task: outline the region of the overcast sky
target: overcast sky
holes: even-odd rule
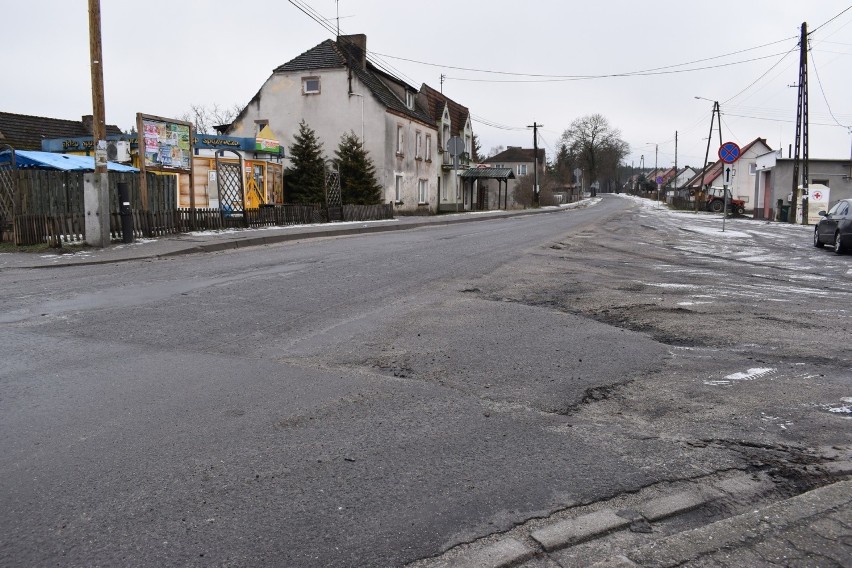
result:
[[[470,109],[484,151],[499,145],[532,146],[532,131],[524,128],[536,121],[544,126],[540,136],[550,155],[572,120],[595,112],[604,115],[632,147],[626,162],[654,166],[655,158],[661,167],[675,163],[674,135],[678,131],[678,164],[699,165],[704,159],[712,102],[693,98],[699,96],[722,103],[723,139],[745,144],[757,137],[766,138],[772,149],[787,148],[795,136],[796,89],[788,86],[798,82],[798,38],[803,21],[812,29],[809,73],[810,157],[849,158],[852,141],[848,125],[852,125],[852,12],[849,0],[743,0],[739,2],[676,0],[621,1],[511,0],[435,0],[420,2],[393,0],[339,0],[340,32],[367,34],[368,50],[410,84],[440,87],[440,76],[445,74],[444,93]],[[138,112],[175,118],[194,104],[244,105],[258,90],[273,69],[333,35],[286,0],[246,3],[221,0],[101,0],[107,122],[128,130]],[[69,119],[92,113],[86,0],[0,0],[4,8],[0,31],[6,49],[1,81],[2,111]],[[336,0],[295,0],[327,18],[335,27]],[[718,149],[718,133],[714,132],[711,155]],[[634,75],[652,69],[663,73]],[[563,76],[597,76],[580,80]],[[457,68],[502,72],[482,73]]]

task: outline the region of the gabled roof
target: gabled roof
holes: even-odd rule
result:
[[[682,187],[693,188],[700,188],[702,184],[702,179],[704,185],[710,184],[714,179],[722,174],[723,163],[720,159],[715,162],[707,165],[705,168],[697,170],[696,175],[686,182]],[[771,150],[767,143],[766,139],[761,138],[757,138],[740,149],[740,156],[744,155],[756,144],[761,143]]]
[[[428,124],[434,124],[426,109],[416,103],[412,110],[391,90],[387,83],[391,83],[405,90],[416,93],[417,89],[397,78],[379,69],[367,60],[363,68],[360,61],[364,53],[354,53],[350,42],[341,37],[341,41],[327,40],[274,69],[273,74],[301,73],[326,69],[341,69],[350,68],[352,72],[369,90],[374,97],[389,110]],[[253,101],[260,95],[259,91],[252,100]]]
[[[324,41],[318,45],[274,69],[273,73],[283,73],[345,67],[346,62],[346,58],[336,47],[336,42],[330,39]]]
[[[0,112],[0,144],[6,144],[21,150],[41,150],[41,143],[43,139],[59,138],[92,137],[92,127],[81,121],[77,121]],[[114,125],[107,125],[106,130],[107,135],[119,135],[123,134],[120,128]]]
[[[454,101],[439,91],[431,87],[424,83],[421,87],[420,92],[430,115],[436,124],[442,120],[444,109],[448,107],[451,124],[451,134],[456,135],[462,135],[466,124],[470,116],[470,112],[468,108]]]
[[[519,147],[510,147],[494,156],[483,160],[484,163],[502,163],[509,162],[534,163],[535,150],[531,148],[527,149]],[[545,164],[545,149],[538,149],[538,154],[539,164]]]

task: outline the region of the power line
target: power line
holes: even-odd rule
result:
[[[722,102],[722,104],[726,104],[732,100],[738,97],[755,85],[767,75],[776,67],[782,63],[788,56],[796,50],[794,46],[791,50],[783,54],[781,58],[765,72],[761,75],[758,78],[743,89],[733,96]]]
[[[841,16],[852,8],[852,6],[849,6],[822,24],[812,30],[807,34],[810,36],[823,27]]]
[[[751,119],[787,123],[795,123],[795,120],[783,119],[764,117],[746,115],[736,114],[726,112],[725,115],[732,117],[744,118]],[[849,128],[841,124],[827,123],[817,123],[812,121],[808,121],[810,125],[825,126],[829,126],[833,127],[840,126],[845,128]]]
[[[496,122],[473,114],[471,112],[471,118],[475,121],[482,124],[490,127],[504,130],[517,131],[524,131],[528,129],[525,127],[521,127],[505,125]]]
[[[722,68],[761,60],[780,55],[782,53],[777,53],[740,61],[708,66],[685,69],[665,71],[652,71],[579,76],[560,78],[536,79],[510,79],[506,80],[492,79],[480,79],[457,77],[447,77],[447,79],[451,79],[459,81],[476,82],[501,83],[535,83],[564,82],[586,80],[609,78],[629,77],[666,75],[699,71],[705,70]]]
[[[813,66],[822,95],[827,107],[829,113],[836,124],[845,128],[849,128],[849,125],[845,125],[841,124],[839,120],[835,116],[828,101],[827,97],[825,93],[815,61],[812,52],[811,55],[811,63]]]
[[[523,73],[504,71],[480,69],[435,63],[377,53],[383,57],[429,66],[472,72],[521,77],[530,77],[560,79],[584,79],[653,74],[658,71],[662,71],[722,58],[759,49],[794,39],[797,36],[791,36],[786,38],[757,46],[723,54],[682,63],[636,71],[599,75],[579,75]],[[680,70],[684,72],[689,70]]]
[[[328,23],[329,18],[326,18],[307,3],[301,0],[289,0],[290,3],[329,32],[339,40],[341,39],[339,34],[340,30]],[[386,62],[372,56],[372,52],[368,52],[367,59],[381,71],[390,75],[394,75],[405,78],[413,84],[418,82]]]

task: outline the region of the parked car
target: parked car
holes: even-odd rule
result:
[[[842,254],[852,248],[852,199],[844,199],[839,201],[827,212],[819,210],[819,214],[822,218],[817,224],[814,231],[814,246],[820,248],[827,244],[833,245],[835,254]]]

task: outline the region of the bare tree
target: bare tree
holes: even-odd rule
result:
[[[497,145],[499,146],[491,147],[491,148],[488,153],[487,157],[489,158],[497,155],[505,150],[505,147],[501,145]]]
[[[195,104],[190,104],[190,110],[179,117],[179,119],[193,124],[197,134],[215,134],[215,126],[228,125],[235,119],[242,109],[240,105],[234,104],[230,107],[220,107],[218,104],[214,103],[210,106]]]
[[[525,207],[532,207],[533,203],[533,196],[534,176],[530,175],[527,175],[518,177],[513,190],[513,198],[516,203]],[[558,203],[554,195],[554,182],[547,178],[540,180],[540,184],[539,205],[544,206],[557,205]]]
[[[561,137],[561,143],[565,145],[574,157],[578,166],[584,170],[584,176],[591,183],[616,175],[618,166],[621,161],[629,152],[629,145],[621,139],[621,134],[619,130],[612,127],[604,116],[598,114],[594,114],[575,119]]]

